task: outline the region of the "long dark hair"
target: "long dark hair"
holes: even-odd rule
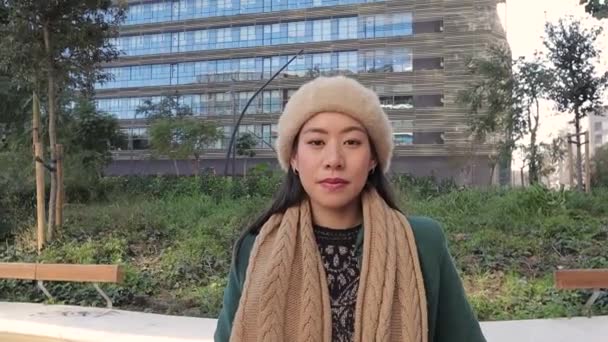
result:
[[[248,226],[244,230],[235,245],[233,253],[233,262],[236,261],[237,254],[243,240],[248,234],[258,234],[260,229],[271,216],[277,213],[283,213],[290,207],[299,204],[307,195],[301,183],[299,178],[290,167],[278,191],[273,198],[272,204]],[[364,187],[364,191],[369,187],[373,187],[384,200],[388,206],[395,210],[401,211],[398,207],[392,186],[380,168],[376,167],[369,175],[366,183]]]

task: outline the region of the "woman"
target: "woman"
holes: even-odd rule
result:
[[[377,95],[354,80],[344,77],[320,77],[304,85],[291,97],[278,124],[277,152],[280,165],[288,174],[271,208],[247,229],[237,244],[215,336],[215,341],[350,341],[477,342],[485,340],[465,295],[462,285],[451,259],[442,230],[437,222],[423,217],[405,217],[398,209],[384,174],[389,170],[393,148],[392,131],[387,115],[382,110]]]

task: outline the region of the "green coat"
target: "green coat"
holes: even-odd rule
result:
[[[460,279],[448,250],[447,243],[440,224],[433,220],[425,217],[408,217],[415,237],[424,280],[427,300],[428,314],[429,342],[485,342],[478,322],[468,302]],[[224,293],[223,307],[220,313],[215,338],[215,342],[225,342],[229,341],[233,321],[242,291],[249,259],[250,252],[255,240],[255,235],[247,235],[238,251],[234,265],[230,272],[227,287]],[[356,255],[361,256],[363,242],[363,234],[361,229],[356,246]]]

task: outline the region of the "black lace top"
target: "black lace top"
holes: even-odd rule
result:
[[[357,236],[362,226],[360,225],[349,229],[339,230],[316,226],[314,228],[315,235],[326,273],[330,296],[332,316],[332,341],[337,342],[347,342],[354,341],[354,319],[360,272],[360,267],[355,252]]]

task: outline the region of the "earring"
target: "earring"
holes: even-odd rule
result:
[[[296,176],[299,175],[298,170],[297,169],[293,169],[293,171]]]
[[[372,167],[372,168],[369,173],[370,173],[370,175],[374,173],[375,171],[376,166]]]

